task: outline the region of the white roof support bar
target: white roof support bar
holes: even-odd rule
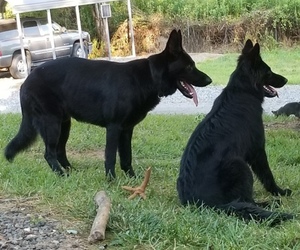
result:
[[[50,40],[52,51],[53,59],[56,59],[55,45],[54,40],[53,30],[52,25],[52,21],[50,9],[47,10],[47,11],[48,27],[50,36]]]
[[[25,73],[26,77],[28,74],[28,68],[26,56],[25,49],[24,50],[23,35],[22,26],[21,24],[20,17],[19,13],[16,13],[16,19],[18,31],[19,38],[20,40],[21,49],[21,53],[23,64],[23,69]]]

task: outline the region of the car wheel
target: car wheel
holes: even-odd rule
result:
[[[85,54],[85,56],[82,56],[82,52],[81,48],[80,43],[75,43],[73,46],[72,57],[79,57],[88,58],[88,50],[85,44],[83,45]]]
[[[26,77],[27,76],[26,74],[25,67],[27,66],[25,62],[23,61],[21,53],[15,53],[13,57],[11,67],[10,65],[9,71],[13,78],[17,79],[21,79]],[[26,54],[26,56],[28,64],[28,73],[30,73],[31,69],[31,62],[30,55],[27,51]]]

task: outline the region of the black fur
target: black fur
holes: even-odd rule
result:
[[[98,125],[106,128],[105,168],[108,176],[115,177],[116,152],[119,153],[121,169],[131,176],[135,176],[132,165],[131,140],[134,126],[144,119],[148,112],[160,102],[160,97],[172,95],[178,88],[185,97],[196,99],[195,92],[192,85],[202,87],[211,83],[211,79],[195,67],[195,63],[182,47],[182,37],[180,31],[173,30],[170,35],[165,50],[146,59],[139,59],[124,63],[99,60],[89,60],[77,58],[67,58],[55,60],[44,64],[34,70],[28,77],[23,84],[20,91],[20,99],[22,111],[22,122],[18,133],[7,146],[5,150],[5,155],[8,160],[12,161],[16,154],[30,145],[39,133],[44,141],[45,145],[45,158],[52,170],[59,174],[64,175],[62,168],[69,170],[71,166],[67,158],[65,149],[69,134],[72,117],[80,121]]]
[[[276,117],[280,115],[281,115],[287,116],[294,115],[299,118],[300,118],[300,102],[291,102],[284,105],[284,106],[280,108],[276,111],[272,111],[272,112]]]
[[[234,213],[245,219],[253,218],[260,221],[273,218],[273,225],[282,220],[291,219],[291,214],[270,212],[259,207],[253,198],[253,177],[249,165],[267,191],[274,195],[290,195],[292,190],[282,189],[276,184],[268,163],[265,147],[265,138],[262,117],[262,104],[264,96],[273,97],[277,95],[276,91],[271,86],[281,88],[288,80],[272,72],[269,66],[261,59],[259,43],[254,45],[248,40],[239,58],[236,70],[232,74],[228,84],[215,101],[211,110],[197,127],[191,136],[182,157],[179,176],[177,183],[177,188],[180,200],[182,204],[194,203],[222,210],[228,213]]]

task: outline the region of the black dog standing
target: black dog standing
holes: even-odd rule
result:
[[[239,58],[236,70],[232,74],[228,84],[220,95],[215,101],[212,109],[197,127],[191,136],[182,157],[179,176],[177,183],[177,188],[181,204],[195,203],[199,205],[203,204],[210,207],[226,211],[228,213],[234,213],[245,219],[255,219],[259,221],[272,218],[272,224],[292,218],[290,214],[270,212],[257,206],[253,198],[253,177],[249,165],[267,190],[274,195],[290,195],[292,190],[282,189],[276,184],[269,166],[265,150],[265,139],[262,115],[262,104],[264,96],[269,97],[277,96],[277,92],[271,86],[278,88],[284,86],[287,81],[283,76],[273,73],[270,68],[260,57],[260,47],[258,43],[253,46],[252,42],[248,39]]]
[[[115,167],[117,150],[119,152],[121,169],[133,177],[131,142],[134,126],[144,119],[149,111],[153,109],[160,101],[160,97],[171,95],[178,89],[186,98],[192,98],[197,105],[197,94],[192,86],[203,87],[211,83],[211,79],[207,75],[196,68],[195,63],[182,47],[182,37],[180,31],[173,30],[170,35],[165,50],[146,59],[140,59],[122,63],[100,60],[89,60],[78,58],[69,58],[59,59],[43,64],[32,71],[23,84],[20,91],[20,98],[22,113],[22,121],[18,133],[7,146],[5,150],[5,157],[11,161],[17,153],[26,148],[33,142],[39,132],[45,144],[45,158],[52,170],[59,174],[64,175],[62,167],[67,170],[71,167],[66,155],[66,146],[71,125],[71,118],[106,128],[105,170],[107,175],[115,178]]]

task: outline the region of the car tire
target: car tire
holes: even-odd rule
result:
[[[26,77],[27,77],[27,75],[24,68],[25,65],[24,64],[21,53],[15,53],[13,56],[12,62],[10,67],[9,70],[10,73],[14,79],[22,79]],[[31,69],[31,58],[29,52],[26,52],[26,58],[28,65],[28,74],[30,73]]]
[[[81,48],[80,43],[76,43],[73,45],[72,56],[73,57],[83,57],[79,55],[81,55]],[[85,54],[84,58],[88,58],[88,50],[86,45],[84,43],[83,47],[84,47]]]

